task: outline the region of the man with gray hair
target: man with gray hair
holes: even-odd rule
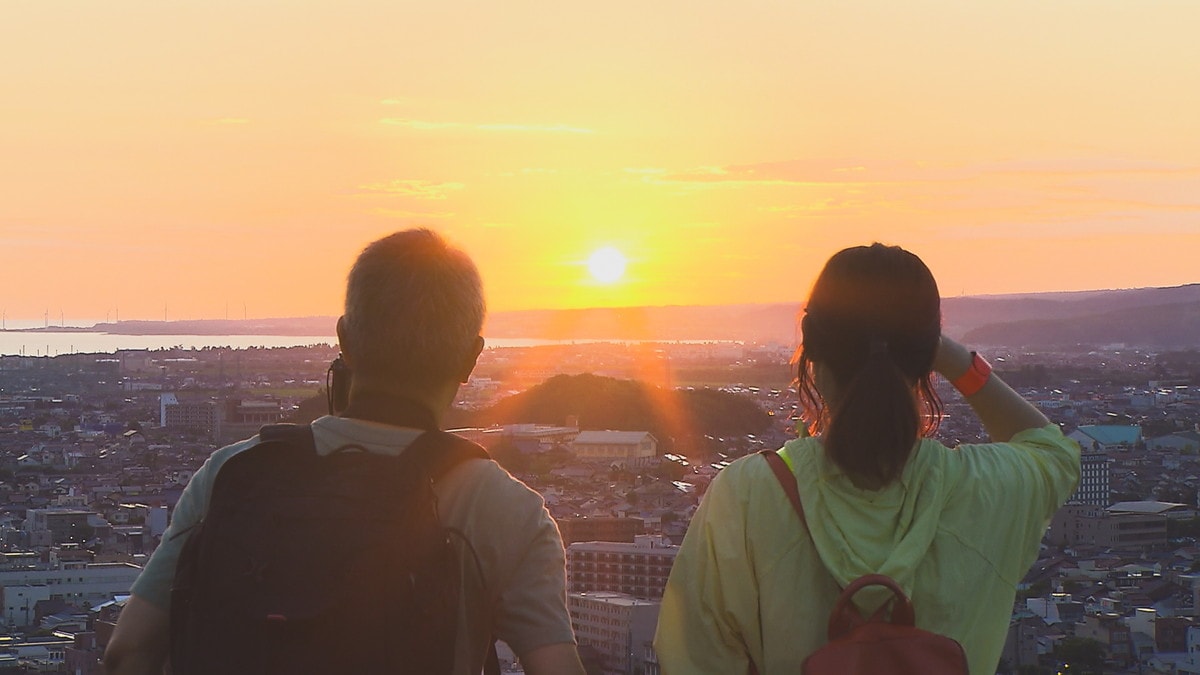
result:
[[[372,243],[361,253],[349,274],[344,314],[336,327],[344,361],[352,374],[344,408],[311,423],[312,437],[318,455],[329,455],[349,446],[384,455],[398,455],[427,429],[437,429],[483,349],[484,302],[478,273],[470,258],[427,229],[401,231]],[[459,531],[475,555],[463,561],[453,674],[480,673],[491,641],[497,637],[512,647],[529,675],[583,675],[566,606],[565,561],[561,537],[540,496],[490,460],[470,459],[454,467],[434,483],[438,512],[445,528]],[[110,673],[161,673],[170,647],[171,587],[178,559],[191,529],[205,517],[217,472],[226,461],[259,443],[258,436],[216,451],[193,477],[180,499],[162,541],[135,584],[108,647],[104,661]]]

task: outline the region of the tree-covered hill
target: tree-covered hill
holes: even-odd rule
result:
[[[521,423],[563,424],[571,417],[577,418],[581,430],[650,430],[666,451],[675,450],[686,453],[698,448],[702,436],[725,437],[760,433],[769,427],[771,419],[754,401],[746,397],[714,389],[668,390],[635,381],[617,379],[590,374],[556,376],[524,392],[506,398],[473,416],[472,423],[482,425]]]

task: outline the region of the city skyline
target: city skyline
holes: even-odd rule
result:
[[[441,232],[477,259],[492,311],[594,307],[800,302],[827,256],[843,247],[877,240],[902,245],[926,259],[947,296],[1178,285],[1198,281],[1191,264],[1200,248],[1200,47],[1191,34],[1200,6],[1190,2],[963,5],[951,1],[702,5],[683,3],[542,6],[531,2],[360,3],[351,8],[321,0],[290,4],[217,2],[173,7],[137,0],[121,7],[60,2],[26,3],[0,8],[0,56],[7,85],[0,97],[0,247],[5,321],[242,318],[338,314],[346,269],[364,244],[395,229],[425,225]]]

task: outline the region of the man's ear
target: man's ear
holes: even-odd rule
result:
[[[485,345],[483,336],[477,336],[471,350],[464,362],[459,377],[459,383],[466,383],[469,379],[471,373],[475,367],[478,359]]]
[[[347,366],[352,368],[353,366],[347,345],[345,322],[344,315],[338,318],[336,325],[336,332],[338,340],[338,345],[343,361]]]

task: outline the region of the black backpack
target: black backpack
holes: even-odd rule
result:
[[[252,673],[449,673],[454,662],[462,570],[478,573],[478,560],[461,560],[460,550],[473,552],[459,534],[439,524],[433,483],[455,466],[471,458],[488,458],[485,449],[460,437],[437,430],[426,431],[397,457],[374,454],[353,446],[323,457],[317,454],[309,426],[275,425],[260,431],[261,442],[229,459],[218,472],[205,518],[192,529],[181,553],[173,583],[170,617],[171,665],[176,675]]]

